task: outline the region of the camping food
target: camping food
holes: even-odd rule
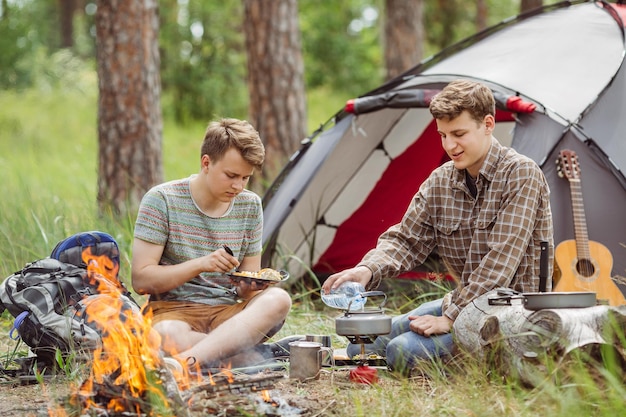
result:
[[[287,279],[290,275],[285,271],[280,271],[269,268],[264,268],[256,272],[250,271],[237,271],[229,273],[230,277],[235,279],[240,278],[248,278],[256,280],[268,281],[273,282],[280,282]]]
[[[269,268],[264,268],[259,271],[260,278],[263,279],[273,281],[280,281],[284,278],[283,277],[279,271]]]

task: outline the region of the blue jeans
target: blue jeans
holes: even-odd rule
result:
[[[392,329],[388,335],[377,337],[373,344],[365,344],[365,353],[375,353],[386,358],[388,367],[395,371],[406,373],[421,360],[434,360],[451,354],[454,346],[453,337],[451,333],[426,337],[412,331],[409,327],[410,322],[408,318],[409,315],[425,315],[442,316],[442,299],[438,299],[423,304],[408,313],[392,318]],[[347,348],[347,353],[351,357],[361,353],[361,345],[350,343]]]

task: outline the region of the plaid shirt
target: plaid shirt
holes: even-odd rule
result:
[[[380,236],[376,248],[368,252],[359,265],[367,266],[374,274],[368,288],[376,288],[383,277],[394,277],[423,263],[435,249],[446,265],[449,273],[458,279],[458,285],[445,300],[444,314],[454,321],[461,310],[475,298],[495,288],[508,287],[521,292],[539,291],[540,241],[548,241],[550,258],[548,276],[552,277],[553,253],[553,229],[548,186],[542,171],[534,161],[493,140],[491,147],[476,180],[477,194],[474,199],[465,181],[465,170],[457,170],[451,161],[434,170],[415,195],[401,222],[390,228]],[[552,285],[548,281],[548,291]]]

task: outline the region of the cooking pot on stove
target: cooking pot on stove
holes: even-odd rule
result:
[[[391,317],[384,314],[383,309],[385,302],[386,304],[387,297],[383,291],[370,291],[359,294],[363,297],[383,296],[384,299],[378,308],[365,308],[361,310],[354,311],[350,311],[349,306],[342,316],[336,317],[335,325],[337,335],[345,336],[353,343],[371,343],[380,335],[385,335],[391,333]]]

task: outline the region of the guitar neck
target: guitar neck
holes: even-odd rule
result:
[[[580,179],[570,179],[570,189],[572,205],[575,234],[577,253],[579,259],[591,259],[590,253],[589,243],[583,199],[581,183]]]

